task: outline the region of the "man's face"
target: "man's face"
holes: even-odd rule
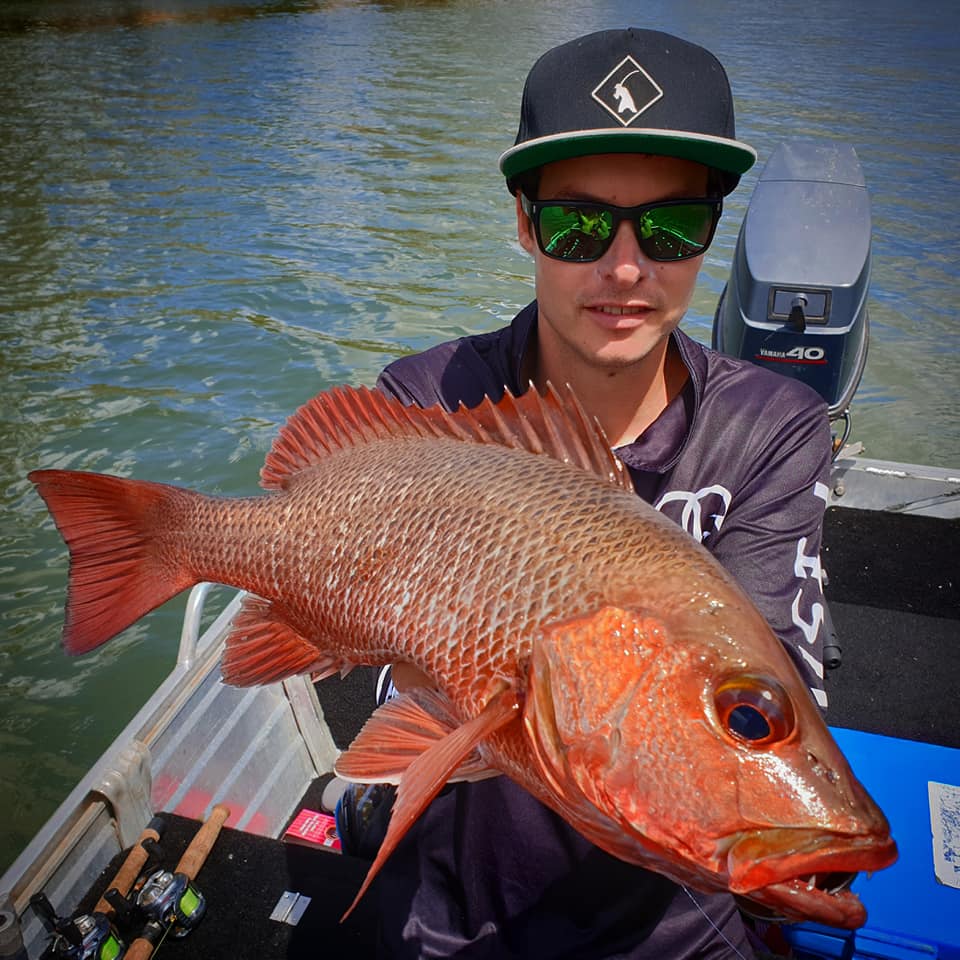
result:
[[[612,245],[598,261],[571,264],[550,258],[540,251],[529,220],[517,203],[518,237],[522,246],[533,256],[539,309],[538,343],[540,371],[575,379],[584,366],[613,373],[643,362],[659,365],[664,359],[669,334],[676,328],[689,305],[703,256],[677,262],[653,262],[641,252],[632,223],[619,223]],[[707,196],[707,167],[691,161],[652,155],[612,154],[558,161],[543,166],[537,199],[573,199],[632,206],[668,199],[699,198]]]

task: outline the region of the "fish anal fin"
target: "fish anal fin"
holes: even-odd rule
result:
[[[269,683],[307,672],[320,676],[328,676],[338,672],[345,666],[341,661],[322,655],[314,644],[307,640],[284,620],[282,614],[270,602],[252,595],[247,595],[232,622],[221,663],[222,678],[227,684],[243,687]]]
[[[455,732],[457,725],[440,693],[421,688],[400,695],[388,701],[376,710],[347,749],[338,758],[335,765],[337,775],[346,780],[358,783],[399,783],[403,774],[415,759]],[[496,774],[473,748],[446,780],[453,781],[482,779]]]
[[[516,398],[507,390],[496,404],[489,397],[473,408],[461,407],[451,413],[438,404],[429,408],[407,407],[398,400],[369,388],[341,386],[315,396],[295,412],[278,434],[261,470],[261,485],[268,489],[286,489],[295,475],[316,465],[335,452],[381,440],[404,438],[444,438],[481,444],[494,444],[511,447],[576,465],[633,493],[629,472],[614,454],[599,423],[587,415],[568,384],[559,391],[548,383],[543,394],[532,387]]]
[[[355,899],[341,919],[346,919],[358,903],[381,868],[411,826],[442,788],[452,774],[483,739],[520,716],[519,699],[514,688],[508,687],[493,695],[479,715],[454,729],[411,762],[400,780],[386,835],[375,859]]]

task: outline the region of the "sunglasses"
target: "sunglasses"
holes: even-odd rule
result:
[[[553,259],[579,263],[597,261],[610,248],[620,223],[627,219],[633,224],[639,246],[645,256],[654,261],[670,262],[688,259],[702,254],[710,245],[722,210],[722,199],[716,198],[670,200],[631,207],[567,200],[534,201],[521,194],[521,205],[533,224],[538,244],[542,252]]]

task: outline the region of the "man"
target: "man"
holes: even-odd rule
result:
[[[518,241],[534,260],[537,298],[504,329],[451,342],[389,365],[380,376],[379,388],[409,404],[476,405],[484,396],[567,382],[600,423],[631,475],[638,494],[688,529],[739,579],[795,659],[823,707],[820,627],[823,612],[818,559],[831,435],[823,402],[804,385],[707,350],[678,331],[726,195],[755,160],[754,150],[736,140],[732,100],[724,68],[706,50],[665,34],[640,29],[595,33],[551,50],[534,65],[525,84],[517,142],[499,160],[516,205]],[[391,957],[658,958],[751,956],[746,934],[731,896],[701,894],[604,854],[504,777],[449,788],[429,808],[388,861],[379,880],[385,954]]]

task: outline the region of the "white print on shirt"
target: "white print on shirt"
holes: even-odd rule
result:
[[[732,499],[730,491],[722,485],[717,484],[701,488],[695,492],[677,490],[666,492],[654,506],[672,519],[699,542],[705,542],[710,535],[719,531]],[[822,595],[822,570],[819,556],[806,554],[807,538],[801,537],[796,544],[794,574],[801,583],[791,606],[792,623],[801,631],[806,645],[814,647],[824,619],[824,605],[819,602],[811,603],[807,617],[800,608],[807,579],[815,579],[819,588],[817,595]],[[806,646],[800,645],[797,650],[818,679],[823,680],[823,665]],[[818,706],[826,708],[828,699],[824,690],[810,687]],[[827,503],[828,493],[826,485],[816,481],[812,492]],[[672,504],[682,504],[679,516]]]
[[[732,499],[732,494],[723,486],[718,484],[702,488],[695,493],[681,490],[671,491],[663,495],[654,507],[668,516],[699,542],[705,541],[711,534],[719,531]],[[672,503],[682,503],[679,519],[673,510],[664,510],[665,506]],[[707,525],[703,524],[705,518],[711,522]]]
[[[801,604],[807,579],[815,579],[818,587],[817,596],[822,596],[822,569],[819,555],[807,555],[807,538],[802,537],[797,541],[794,569],[795,576],[802,582],[791,605],[792,622],[800,629],[806,643],[811,647],[815,644],[824,620],[824,605],[820,602],[813,602],[809,608],[809,612],[806,617],[801,609]],[[800,645],[799,652],[805,661],[819,679],[823,680],[823,664],[806,648]],[[828,501],[828,487],[820,482],[815,482],[813,495],[823,500],[826,505]],[[820,707],[827,708],[827,695],[823,689],[811,688],[816,701]]]

